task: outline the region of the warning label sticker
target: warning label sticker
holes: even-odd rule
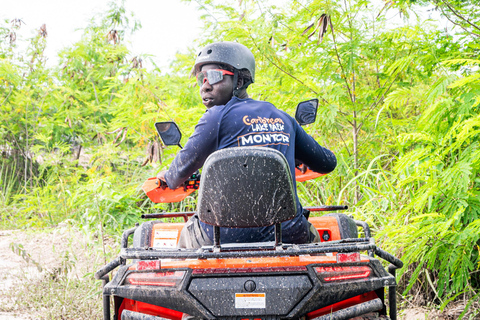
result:
[[[176,231],[164,230],[156,230],[154,235],[153,246],[153,247],[157,248],[174,247],[176,246],[177,242],[178,232]]]
[[[266,297],[265,293],[236,293],[235,296],[235,308],[266,308]]]

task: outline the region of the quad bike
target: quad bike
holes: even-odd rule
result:
[[[309,219],[319,232],[322,242],[303,244],[282,243],[281,222],[291,219],[296,215],[296,200],[289,166],[283,154],[271,148],[257,147],[240,147],[220,150],[210,155],[204,165],[201,176],[197,173],[180,188],[171,190],[155,178],[149,179],[142,187],[153,202],[178,202],[199,188],[199,193],[196,213],[201,221],[214,226],[213,245],[195,249],[176,248],[183,223],[165,223],[158,220],[145,222],[123,233],[121,254],[95,273],[96,278],[103,280],[104,319],[110,319],[110,297],[114,299],[114,319],[122,320],[199,319],[258,320],[292,319],[317,320],[336,319],[387,319],[387,304],[389,319],[396,320],[395,269],[402,267],[401,261],[376,246],[367,223],[355,220],[344,214],[335,213]],[[221,243],[220,227],[244,228],[274,226],[274,241],[257,243]],[[174,122],[155,124],[165,145],[179,145],[181,134]],[[158,219],[176,217],[187,219],[194,212],[149,214],[141,217]],[[309,211],[330,211],[346,209],[346,206],[320,206],[305,208]],[[305,179],[319,175],[299,166],[296,178]],[[313,100],[298,104],[296,119],[302,124],[299,110],[306,104],[317,103]],[[376,256],[389,262],[388,273]],[[107,273],[119,267],[110,282]],[[130,248],[127,241],[133,233],[133,244]],[[364,231],[360,239],[357,226]]]

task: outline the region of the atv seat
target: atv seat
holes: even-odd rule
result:
[[[203,222],[214,226],[214,245],[218,247],[220,243],[219,234],[219,227],[244,228],[262,227],[275,225],[275,237],[277,246],[281,241],[281,222],[292,219],[296,214],[296,199],[289,165],[283,154],[275,149],[263,147],[238,147],[219,150],[211,154],[207,159],[203,167],[202,176],[202,182],[200,186],[197,210],[199,219]]]

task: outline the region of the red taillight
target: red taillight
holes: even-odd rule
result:
[[[317,272],[317,276],[322,280],[327,282],[336,281],[354,280],[357,279],[368,278],[372,272],[370,268],[366,266],[344,266],[340,267],[316,267],[315,270]]]
[[[161,268],[161,264],[160,260],[141,260],[143,261],[139,261],[136,266],[136,270],[140,270],[138,271],[145,270],[160,270]]]
[[[305,266],[287,266],[283,267],[263,267],[241,268],[223,268],[201,269],[194,269],[192,274],[223,274],[228,273],[226,274],[237,273],[252,273],[275,272],[284,272],[301,271],[305,271],[307,270]]]
[[[360,253],[356,252],[351,252],[353,253],[339,253],[336,255],[337,261],[337,263],[354,262],[359,262],[360,260]]]
[[[185,271],[174,271],[172,272],[160,272],[136,273],[132,273],[127,276],[125,280],[125,284],[138,285],[144,285],[159,286],[172,287],[176,286],[181,282],[185,275]]]

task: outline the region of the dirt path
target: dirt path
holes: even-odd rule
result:
[[[98,244],[93,245],[94,241],[78,230],[67,226],[60,227],[53,229],[32,232],[18,231],[0,231],[0,320],[15,320],[38,319],[38,315],[32,314],[31,310],[24,310],[15,299],[18,299],[18,290],[24,287],[24,283],[38,283],[47,277],[54,277],[58,275],[65,275],[65,277],[82,281],[84,276],[90,277],[89,274],[94,272],[96,267],[102,263],[102,250],[98,248]],[[40,288],[30,288],[30,293],[41,290]],[[17,251],[14,253],[12,247]]]
[[[10,245],[12,242],[17,241],[16,232],[12,231],[0,231],[0,305],[7,307],[4,309],[13,308],[15,307],[11,305],[11,302],[5,299],[6,293],[14,286],[18,279],[24,274],[38,274],[37,269],[28,265],[26,261],[12,251]],[[0,320],[20,320],[29,319],[25,314],[14,312],[0,312]]]

